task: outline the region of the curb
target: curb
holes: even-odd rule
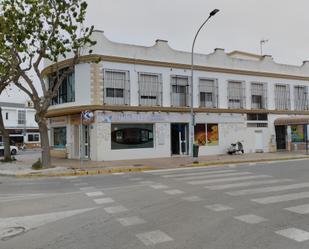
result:
[[[129,167],[125,168],[113,168],[109,169],[89,170],[76,170],[72,172],[54,173],[40,173],[20,174],[12,175],[18,178],[26,178],[45,177],[55,177],[76,176],[97,175],[103,174],[124,173],[135,172],[139,172],[151,170],[155,170],[155,168],[153,167],[146,167],[140,168]],[[10,175],[5,175],[8,176]]]
[[[215,166],[224,166],[230,164],[244,164],[251,163],[268,162],[285,161],[294,160],[298,160],[309,159],[309,156],[306,156],[302,157],[291,157],[281,158],[265,159],[247,160],[243,160],[227,161],[219,162],[201,163],[190,164],[187,166],[192,167],[196,167]]]

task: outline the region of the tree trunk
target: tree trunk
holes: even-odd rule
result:
[[[50,149],[49,140],[47,123],[45,117],[38,122],[41,142],[41,146],[42,152],[41,151],[42,162],[42,166],[45,167],[51,167],[51,162]]]
[[[11,156],[10,145],[10,140],[8,131],[5,128],[3,119],[2,114],[2,109],[0,106],[0,132],[1,132],[4,145],[4,161],[10,161],[12,160]]]

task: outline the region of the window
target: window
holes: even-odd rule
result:
[[[7,111],[5,115],[6,120],[10,119],[9,118],[9,113]]]
[[[294,96],[295,110],[301,111],[306,110],[308,110],[308,88],[305,86],[294,86]]]
[[[201,146],[206,146],[204,145],[211,146],[218,145],[219,143],[219,128],[218,124],[196,124],[194,129],[194,133],[195,143]]]
[[[26,125],[26,111],[24,110],[18,110],[18,125]]]
[[[264,83],[251,83],[251,108],[254,109],[266,109],[267,107],[267,85]]]
[[[55,127],[57,128],[53,128],[53,144],[54,148],[61,148],[61,149],[65,148],[66,144],[66,127]]]
[[[129,149],[150,148],[154,148],[153,135],[153,124],[112,124],[111,129],[112,127],[111,138],[111,150],[124,149]]]
[[[278,110],[290,110],[290,90],[288,85],[278,84],[276,84],[275,87],[275,108]]]
[[[158,74],[140,73],[138,74],[139,88],[139,101],[140,105],[145,106],[161,106],[162,104],[162,75]]]
[[[171,104],[172,106],[181,107],[189,106],[189,80],[187,76],[172,76],[171,81]]]
[[[305,140],[305,127],[307,126],[301,125],[292,125],[291,128],[291,132],[292,142],[304,142]]]
[[[228,84],[228,108],[233,109],[244,109],[245,107],[245,88],[243,82],[233,81],[229,81]]]
[[[75,77],[74,72],[72,72],[65,77],[62,83],[57,91],[57,95],[52,99],[52,105],[63,104],[63,103],[74,102],[75,100]],[[52,88],[56,84],[57,78],[60,78],[62,73],[66,73],[64,72],[68,69],[64,69],[59,72],[59,75],[54,75],[49,78],[49,87]]]
[[[218,106],[218,88],[217,83],[215,80],[207,79],[199,79],[199,83],[200,103],[200,107],[213,108],[217,108]]]
[[[268,119],[268,115],[265,113],[255,113],[251,114],[247,114],[247,120],[250,121],[267,121]]]
[[[128,105],[130,99],[129,95],[130,95],[129,73],[128,71],[106,70],[108,69],[104,70],[104,104],[117,105]]]
[[[28,142],[39,142],[40,141],[40,137],[39,134],[28,134]]]

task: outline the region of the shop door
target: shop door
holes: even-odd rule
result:
[[[80,156],[80,127],[79,125],[74,125],[73,138],[73,143],[74,141],[73,148],[73,157],[76,159],[78,159]]]
[[[81,151],[81,155],[83,159],[89,159],[90,155],[90,141],[89,130],[89,126],[87,125],[82,125],[82,132]]]
[[[286,126],[275,126],[276,138],[277,151],[278,150],[286,150]]]
[[[188,153],[188,124],[184,123],[172,123],[171,126],[171,154],[174,155],[187,155]]]
[[[263,132],[261,131],[255,131],[255,152],[260,153],[262,153],[264,151],[263,148]]]

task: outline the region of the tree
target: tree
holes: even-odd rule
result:
[[[3,91],[7,88],[12,81],[18,81],[18,75],[15,71],[14,60],[10,59],[11,49],[8,48],[3,46],[0,46],[0,95],[1,95]],[[2,109],[0,105],[0,131],[4,145],[4,161],[11,161],[10,143],[9,132],[5,129],[2,113]],[[1,30],[5,28],[4,22],[2,17],[0,17],[0,28]],[[4,37],[2,33],[0,33],[0,44],[4,42]]]
[[[38,124],[41,138],[42,156],[42,163],[45,168],[51,166],[48,130],[46,115],[52,100],[57,94],[59,88],[68,75],[74,71],[75,65],[79,63],[80,55],[87,52],[84,51],[96,43],[90,39],[94,27],[84,27],[87,4],[84,0],[2,0],[0,4],[0,14],[3,16],[6,28],[1,30],[5,38],[3,43],[0,47],[10,48],[12,59],[16,61],[16,72],[19,74],[22,81],[15,81],[14,84],[27,94],[33,102],[36,112],[35,119]],[[41,73],[40,66],[43,60],[48,60],[56,64],[60,58],[66,58],[68,54],[70,57],[70,61],[65,69],[57,66],[53,69],[53,83],[52,87],[48,87],[48,81]],[[35,82],[39,82],[39,87],[35,87]],[[33,77],[30,76],[29,72],[34,72]]]

